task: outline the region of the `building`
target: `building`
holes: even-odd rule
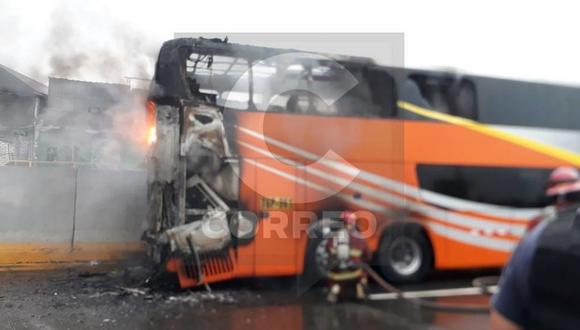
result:
[[[138,143],[144,139],[145,133],[141,136],[141,131],[144,127],[144,100],[139,91],[131,90],[129,85],[80,81],[57,78],[50,78],[49,82],[47,110],[40,118],[41,124],[39,142],[37,152],[38,159],[44,161],[72,162],[103,167],[125,168],[141,166],[143,162],[144,146]]]
[[[7,67],[0,64],[0,165],[4,165],[15,160],[34,160],[35,156],[35,147],[38,135],[38,116],[44,112],[46,106],[47,96],[47,86]]]

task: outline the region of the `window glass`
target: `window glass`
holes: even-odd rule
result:
[[[469,119],[478,119],[477,106],[477,97],[476,90],[475,86],[472,81],[465,79],[461,79],[454,87],[452,93],[452,108],[454,109],[453,114],[457,116]]]
[[[417,166],[417,171],[420,187],[431,191],[458,198],[484,203],[515,207],[541,207],[547,205],[547,200],[544,195],[544,191],[551,169],[521,168],[487,167],[440,165],[428,165],[422,164]]]
[[[472,77],[473,81],[477,84],[481,121],[492,124],[567,129],[580,130],[580,89],[576,87],[565,86],[481,77]]]
[[[224,56],[195,54],[191,54],[186,64],[186,69],[188,76],[190,90],[196,97],[204,99],[208,102],[224,107],[228,101],[228,107],[242,110],[248,108],[249,94],[249,88],[246,73],[248,69],[248,62],[240,58]]]
[[[239,58],[225,56],[192,54],[187,62],[187,72],[191,91],[195,96],[225,108],[239,110],[266,111],[331,116],[393,117],[396,109],[396,97],[394,81],[389,74],[376,68],[359,64],[349,67],[322,56],[298,53],[291,53],[272,57],[255,63],[250,68],[247,61]]]
[[[411,74],[403,85],[401,93],[403,100],[407,101],[419,106],[440,112],[469,119],[478,119],[476,87],[472,81],[464,78],[458,79],[452,76],[441,76],[422,74]]]

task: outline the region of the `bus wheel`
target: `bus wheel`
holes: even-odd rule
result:
[[[379,250],[377,253],[378,264],[384,277],[388,280],[394,283],[408,283],[420,281],[430,272],[433,262],[433,254],[431,245],[423,228],[417,224],[407,224],[403,225],[394,225],[386,230],[381,240]]]
[[[340,225],[340,223],[329,219],[324,219],[316,223],[309,228],[308,233],[309,236],[304,257],[304,268],[303,273],[299,277],[299,281],[298,285],[300,290],[304,292],[323,280],[327,280],[328,263],[329,257],[326,248],[328,233],[338,226]]]
[[[319,258],[321,257],[320,252],[324,248],[325,244],[324,240],[320,238],[310,238],[308,243],[306,252],[304,260],[304,270],[302,275],[300,278],[300,288],[306,290],[314,286],[319,282],[325,278],[325,274],[322,268],[319,263]]]

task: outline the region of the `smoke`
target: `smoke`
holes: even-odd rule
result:
[[[53,76],[90,80],[113,81],[118,82],[123,80],[124,76],[147,78],[151,76],[155,58],[156,46],[143,34],[119,23],[113,24],[104,35],[106,39],[93,44],[82,40],[91,37],[86,35],[80,35],[73,20],[61,11],[56,10],[52,16],[48,37],[45,43],[45,47],[48,51],[48,75]]]
[[[100,168],[141,168],[144,163],[144,158],[147,147],[147,126],[145,108],[146,91],[136,89],[130,90],[128,86],[121,84],[97,83],[54,78],[50,80],[51,92],[48,101],[48,108],[39,116],[40,130],[39,142],[36,150],[37,160],[58,161],[71,161],[79,163],[89,163]]]
[[[13,101],[6,93],[0,101],[0,133],[14,150],[15,132],[21,134],[17,128],[26,127],[27,139],[35,138],[34,159],[42,160],[88,163],[107,168],[137,168],[143,164],[147,133],[144,107],[146,91],[129,89],[127,77],[148,78],[152,76],[157,53],[164,37],[154,31],[143,31],[149,27],[139,23],[140,28],[130,24],[121,16],[115,17],[115,12],[101,2],[91,1],[51,0],[34,5],[35,10],[29,10],[31,4],[19,2],[0,1],[0,41],[10,47],[0,47],[0,63],[48,84],[49,77],[64,78],[69,80],[51,80],[50,92],[46,109],[40,109],[37,125],[38,134],[32,135],[32,98],[25,103]],[[132,87],[147,89],[147,82],[132,80]],[[107,82],[104,84],[91,84],[87,82]],[[17,159],[30,156],[23,154]]]
[[[102,28],[95,37],[93,27],[77,21],[69,6],[55,9],[51,15],[49,31],[44,44],[47,51],[47,67],[48,75],[69,78],[118,82],[123,81],[125,77],[131,77],[148,78],[152,76],[155,59],[155,54],[160,43],[153,40],[148,39],[146,34],[122,23],[111,21],[102,13],[96,12],[92,17],[92,23],[98,24],[95,28]]]
[[[11,45],[0,50],[0,62],[40,81],[47,83],[50,76],[79,80],[127,83],[126,77],[148,78],[152,76],[157,53],[164,38],[159,34],[144,31],[145,26],[134,26],[119,18],[115,18],[110,9],[98,2],[88,1],[81,2],[66,0],[52,1],[50,6],[38,10],[46,9],[42,17],[31,18],[22,13],[23,9],[15,4],[10,5],[0,4],[1,19],[0,24],[0,41]]]
[[[13,52],[21,51],[23,56],[3,56],[0,50],[0,63],[5,63],[47,84],[50,77],[54,77],[91,82],[102,82],[128,84],[128,77],[148,79],[152,76],[157,52],[163,40],[115,18],[106,7],[96,2],[86,1],[81,4],[76,1],[56,1],[47,8],[44,20],[36,22],[43,29],[35,31],[24,17],[13,15],[10,21],[11,27],[17,28],[22,37],[15,46]],[[97,84],[93,85],[76,82],[62,83],[52,86],[47,108],[40,117],[41,129],[39,147],[36,151],[39,160],[51,159],[65,161],[88,162],[107,167],[134,167],[142,163],[146,135],[144,97],[132,92],[124,91],[119,95],[119,89]],[[4,24],[0,22],[0,30],[6,31]],[[145,84],[137,87],[146,88]]]
[[[64,80],[59,87],[51,83],[51,97],[46,108],[42,109],[37,122],[33,121],[31,98],[23,100],[14,95],[5,93],[0,94],[0,126],[8,126],[10,135],[8,141],[0,141],[0,165],[8,163],[2,156],[15,154],[17,147],[13,139],[15,128],[37,124],[36,130],[28,129],[27,142],[37,134],[38,143],[33,148],[40,162],[34,163],[33,168],[0,166],[3,183],[0,193],[0,206],[4,207],[0,216],[1,236],[13,242],[51,242],[75,245],[90,242],[136,244],[142,232],[141,223],[145,219],[146,201],[146,183],[144,173],[134,170],[142,168],[144,150],[146,146],[143,91],[131,90],[125,85],[95,84]],[[44,1],[28,5],[30,12],[42,13],[36,20],[16,12],[27,6],[0,1],[0,40],[6,47],[0,47],[0,63],[48,84],[49,76],[76,80],[127,83],[125,76],[147,78],[152,75],[156,52],[161,43],[141,31],[110,17],[105,10],[90,2],[63,1],[53,8],[46,8]],[[41,196],[31,203],[25,196]],[[59,259],[59,255],[51,255],[45,259]],[[93,245],[82,245],[85,252]],[[76,170],[71,168],[71,161],[75,162]],[[85,258],[75,256],[66,260]],[[87,164],[98,169],[86,168]]]

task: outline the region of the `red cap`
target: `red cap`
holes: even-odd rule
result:
[[[577,169],[570,167],[558,167],[551,173],[548,182],[548,186],[546,192],[546,196],[551,196],[562,195],[580,191],[580,176]]]
[[[355,225],[356,223],[356,215],[354,212],[348,211],[343,211],[341,215],[342,220],[347,224],[351,225]]]

